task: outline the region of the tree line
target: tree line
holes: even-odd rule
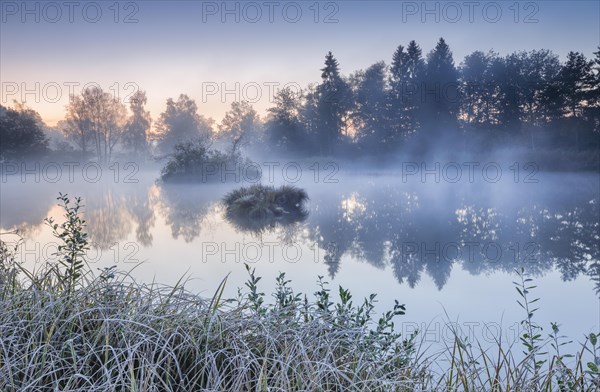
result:
[[[600,125],[600,47],[591,61],[579,52],[569,52],[563,64],[549,49],[518,52],[503,57],[496,53],[476,51],[466,57],[460,65],[456,67],[449,45],[441,38],[434,49],[424,58],[420,47],[415,41],[397,48],[388,67],[383,61],[343,78],[339,65],[331,52],[327,54],[319,85],[308,87],[306,92],[298,94],[290,90],[282,90],[275,96],[275,106],[270,108],[265,130],[272,144],[287,149],[329,154],[353,148],[367,152],[393,151],[404,146],[428,148],[472,143],[472,148],[505,145],[535,149],[540,147],[579,150],[599,147]]]
[[[176,100],[168,98],[165,109],[154,123],[145,107],[147,100],[145,92],[139,91],[131,97],[129,108],[99,87],[91,87],[70,99],[64,119],[57,126],[72,146],[84,156],[92,156],[101,161],[111,161],[116,150],[142,156],[152,153],[169,155],[177,143],[200,139],[235,151],[244,148],[262,152],[320,156],[393,153],[404,148],[423,153],[432,148],[481,150],[500,146],[581,151],[600,149],[600,46],[593,60],[578,52],[569,52],[565,61],[561,63],[557,55],[547,49],[517,52],[504,56],[494,52],[474,51],[457,66],[447,42],[442,37],[426,57],[416,42],[398,46],[389,65],[381,61],[347,76],[342,75],[339,62],[330,51],[326,56],[319,83],[309,85],[300,92],[286,87],[276,93],[265,117],[261,118],[248,102],[234,102],[220,123],[201,115],[195,100],[182,93]],[[43,124],[36,112],[19,105],[16,109],[0,107],[1,157],[8,158],[48,149],[43,135]]]

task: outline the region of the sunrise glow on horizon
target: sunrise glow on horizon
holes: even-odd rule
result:
[[[442,35],[448,43],[458,66],[468,53],[493,50],[503,56],[519,50],[550,49],[564,59],[569,50],[579,51],[591,58],[598,45],[597,21],[600,16],[600,5],[593,1],[575,1],[564,7],[555,2],[503,2],[453,2],[450,7],[441,3],[402,2],[369,2],[367,8],[361,1],[306,3],[283,2],[271,7],[258,2],[250,7],[238,2],[171,1],[168,8],[161,1],[109,3],[83,2],[71,9],[62,3],[39,3],[3,2],[0,46],[2,78],[1,105],[12,106],[14,100],[25,103],[39,113],[50,127],[64,118],[69,92],[79,93],[87,83],[99,85],[124,101],[137,89],[147,91],[148,109],[155,120],[164,109],[166,100],[185,93],[195,100],[202,115],[212,118],[218,123],[234,101],[245,100],[250,102],[262,117],[271,104],[272,92],[285,85],[298,89],[319,82],[325,54],[331,50],[339,61],[342,73],[347,76],[378,61],[390,63],[394,49],[415,39],[426,55]]]

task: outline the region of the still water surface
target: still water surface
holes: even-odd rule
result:
[[[339,285],[350,288],[357,301],[373,292],[378,293],[380,311],[392,306],[394,298],[407,305],[407,313],[397,326],[405,332],[427,328],[427,341],[450,339],[449,322],[475,338],[491,342],[501,326],[507,335],[516,335],[523,313],[516,303],[514,269],[523,267],[535,277],[535,295],[541,297],[537,321],[548,330],[551,320],[562,324],[561,331],[576,341],[599,326],[600,256],[600,187],[598,173],[536,173],[536,182],[528,183],[506,176],[497,182],[465,179],[455,183],[414,178],[405,180],[396,172],[338,172],[334,183],[305,178],[294,184],[305,189],[310,197],[307,220],[286,226],[267,227],[261,232],[246,232],[226,220],[221,198],[241,184],[166,185],[156,181],[157,172],[139,172],[135,183],[102,179],[96,183],[62,180],[56,183],[24,181],[18,176],[3,178],[0,194],[0,226],[3,232],[18,228],[25,240],[18,257],[31,266],[44,257],[52,257],[55,241],[43,221],[47,216],[59,217],[63,214],[55,199],[59,192],[83,198],[88,229],[94,248],[88,257],[95,268],[116,264],[125,271],[141,263],[132,273],[141,280],[173,284],[184,275],[189,278],[188,289],[211,296],[221,280],[230,273],[226,290],[233,297],[246,279],[243,261],[255,266],[266,294],[273,286],[277,272],[285,272],[296,290],[313,294],[318,274],[326,277],[334,292]]]

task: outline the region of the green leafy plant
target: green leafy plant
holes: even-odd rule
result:
[[[88,235],[85,231],[85,221],[80,215],[80,211],[83,206],[80,196],[76,198],[73,205],[66,194],[60,193],[58,199],[65,212],[65,221],[59,224],[51,217],[44,220],[52,229],[53,235],[62,242],[58,247],[57,252],[58,260],[60,267],[53,269],[61,287],[67,292],[71,293],[80,282],[84,273],[83,268],[87,266],[85,258],[86,253],[89,249],[89,244]]]
[[[527,277],[524,269],[516,270],[519,281],[513,283],[521,299],[516,301],[519,305],[526,313],[526,318],[521,321],[521,326],[525,329],[520,339],[523,345],[527,350],[523,353],[530,359],[531,369],[534,374],[534,379],[537,379],[540,368],[547,361],[536,359],[541,355],[547,354],[547,352],[541,352],[543,340],[542,335],[543,328],[534,322],[533,318],[535,313],[539,308],[533,305],[539,301],[539,298],[530,299],[531,290],[536,288],[537,286],[530,284],[533,280]]]

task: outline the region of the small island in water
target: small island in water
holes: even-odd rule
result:
[[[309,214],[305,203],[310,199],[305,191],[293,186],[282,186],[278,188],[262,185],[255,185],[248,187],[242,187],[227,194],[223,199],[226,209],[225,215],[227,220],[241,230],[260,233],[269,228],[273,228],[277,225],[285,226],[304,221]]]

